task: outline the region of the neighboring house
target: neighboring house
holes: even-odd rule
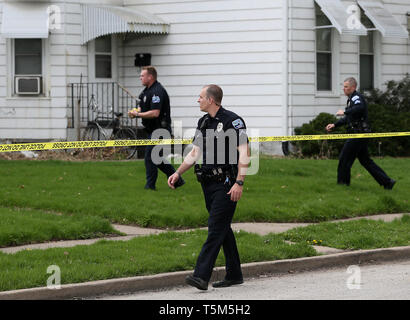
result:
[[[106,111],[113,106],[117,110],[126,110],[134,106],[136,97],[142,89],[139,82],[140,68],[135,66],[136,55],[145,54],[144,58],[151,56],[151,64],[157,67],[160,81],[166,88],[171,98],[172,117],[175,124],[182,124],[183,131],[175,130],[176,136],[191,136],[201,113],[196,102],[201,86],[212,83],[221,85],[225,93],[223,105],[243,116],[253,135],[268,136],[291,135],[294,128],[310,120],[321,112],[333,113],[346,104],[341,89],[343,80],[349,76],[358,77],[361,89],[382,88],[385,81],[402,79],[410,70],[410,47],[408,35],[410,6],[409,0],[359,0],[355,1],[329,0],[180,0],[18,1],[1,1],[0,71],[0,140],[24,141],[39,140],[76,140],[79,126],[83,127],[96,114],[86,108],[93,93],[98,105]],[[280,144],[271,144],[269,152],[280,153]],[[137,125],[129,120],[126,125]]]

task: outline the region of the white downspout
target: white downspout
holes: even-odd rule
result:
[[[289,105],[289,0],[283,0],[283,27],[282,25],[283,31],[283,63],[282,70],[283,96],[282,98],[283,104],[282,122],[284,126],[282,131],[284,136],[289,135],[289,109],[288,111]]]
[[[288,101],[289,103],[288,95],[289,73],[288,74],[289,68],[289,50],[288,46],[289,46],[288,40],[289,36],[289,31],[288,0],[283,0],[283,61],[284,61],[282,70],[283,74],[283,82],[284,86],[283,95],[283,115],[284,119],[283,120],[284,126],[283,135],[288,135]]]

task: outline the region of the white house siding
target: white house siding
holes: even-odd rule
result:
[[[382,38],[382,58],[381,77],[382,83],[391,80],[400,80],[404,77],[406,73],[410,73],[410,40],[408,39]],[[410,13],[410,0],[384,0],[385,6],[405,28],[408,28],[406,13]]]
[[[242,116],[250,129],[257,128],[260,135],[284,135],[282,114],[283,110],[283,95],[284,87],[282,70],[283,46],[282,42],[283,30],[283,1],[259,0],[255,1],[241,0],[208,1],[182,0],[125,0],[125,5],[136,10],[140,8],[161,17],[171,25],[170,34],[165,36],[149,36],[126,43],[120,65],[123,81],[128,88],[137,93],[141,90],[138,79],[139,69],[132,67],[135,53],[152,53],[152,64],[157,67],[160,81],[170,94],[173,120],[181,122],[187,136],[191,136],[201,114],[197,103],[198,95],[202,86],[212,83],[220,85],[224,91],[223,105]]]
[[[64,139],[66,136],[66,130],[67,124],[66,113],[65,84],[63,83],[61,87],[57,86],[52,86],[53,81],[60,83],[55,77],[54,69],[58,64],[57,57],[49,51],[59,37],[61,30],[52,32],[49,38],[44,40],[44,44],[43,48],[47,57],[44,62],[46,63],[44,78],[46,91],[45,96],[40,98],[34,97],[17,97],[12,94],[11,61],[11,40],[0,37],[1,54],[0,69],[1,73],[0,90],[0,139],[13,139],[20,140],[43,139]],[[0,2],[1,11],[2,9],[4,0]],[[59,76],[63,71],[61,69]]]
[[[82,21],[81,10],[81,3],[93,3],[117,5],[122,4],[122,0],[92,0],[88,1],[74,0],[70,1],[56,0],[48,3],[59,6],[61,13],[61,29],[50,29],[50,36],[45,40],[45,97],[24,97],[12,95],[10,61],[11,63],[10,50],[11,41],[0,36],[0,140],[28,141],[33,140],[64,140],[71,137],[67,136],[67,127],[71,125],[71,121],[68,117],[71,101],[67,100],[68,92],[67,84],[80,81],[80,75],[83,74],[83,82],[88,82],[88,56],[87,45],[82,45],[81,38],[81,25]],[[0,1],[0,12],[1,14],[4,1]]]
[[[346,103],[341,91],[342,81],[349,76],[358,76],[359,47],[357,36],[340,35],[334,30],[336,50],[335,88],[331,94],[316,93],[315,32],[314,0],[288,0],[290,25],[288,37],[289,55],[285,55],[286,17],[285,0],[90,0],[56,0],[49,3],[60,6],[62,17],[62,30],[52,30],[46,42],[46,96],[41,98],[26,98],[13,96],[11,90],[10,40],[0,37],[0,139],[28,140],[33,139],[72,139],[67,134],[68,112],[71,102],[67,98],[67,83],[79,82],[82,73],[84,82],[92,81],[88,74],[90,69],[87,44],[81,45],[81,3],[122,5],[135,10],[142,9],[161,17],[170,24],[170,33],[166,35],[138,35],[123,42],[123,35],[116,35],[118,60],[118,81],[136,95],[142,90],[138,79],[139,69],[134,66],[134,54],[139,53],[152,53],[152,65],[158,68],[159,80],[167,89],[171,98],[173,121],[182,123],[186,136],[191,136],[200,113],[196,100],[202,85],[213,83],[221,85],[225,94],[223,104],[244,117],[250,129],[258,129],[261,136],[292,134],[293,128],[310,120],[321,112],[333,113]],[[391,79],[398,80],[410,71],[410,45],[408,39],[383,38],[379,33],[379,49],[380,71],[377,78],[379,86]],[[386,7],[407,28],[406,12],[410,12],[409,0],[382,0]],[[355,1],[342,0],[346,7]],[[0,20],[4,0],[0,0]],[[290,60],[287,67],[285,57]]]
[[[316,56],[315,21],[314,0],[289,0],[290,11],[289,15],[291,28],[289,37],[290,51],[289,75],[290,79],[289,90],[289,102],[290,130],[309,121],[323,111],[334,114],[339,108],[344,108],[346,99],[343,94],[342,89],[343,80],[350,76],[359,77],[359,40],[357,36],[341,35],[335,30],[333,31],[335,50],[335,82],[333,92],[326,93],[316,92]],[[410,69],[409,39],[383,38],[380,33],[376,32],[379,39],[378,51],[380,72],[375,75],[375,86],[383,89],[385,81],[402,79]],[[410,4],[408,0],[382,0],[385,6],[403,26],[407,27],[407,18],[406,13],[410,11]],[[346,8],[356,1],[342,1]]]

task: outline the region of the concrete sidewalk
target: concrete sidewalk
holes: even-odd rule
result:
[[[163,229],[145,228],[133,226],[113,224],[113,228],[127,235],[126,236],[106,237],[91,239],[79,240],[57,241],[2,248],[0,248],[0,251],[11,254],[23,250],[46,249],[60,247],[72,247],[78,245],[89,245],[94,243],[103,239],[108,240],[121,240],[126,241],[136,237],[172,231],[181,232],[191,231],[196,229],[173,230],[171,229]],[[281,233],[293,228],[307,226],[314,223],[232,223],[232,229],[236,231],[240,230],[261,235],[266,235],[270,233]],[[329,221],[330,222],[339,222],[362,219],[381,220],[387,222],[400,218],[404,215],[408,215],[409,213],[405,213],[403,214],[388,214],[368,216],[358,217],[348,219]],[[333,253],[342,251],[342,250],[320,246],[314,246],[317,251],[321,253]],[[207,228],[199,228],[203,230]]]
[[[185,276],[192,273],[192,271],[184,271],[150,276],[145,276],[97,281],[76,284],[62,285],[60,289],[37,288],[0,292],[0,300],[5,299],[66,299],[78,297],[84,297],[131,292],[138,290],[144,290],[155,289],[183,284]],[[410,247],[404,247],[369,250],[348,251],[320,246],[313,246],[318,253],[323,255],[314,257],[285,260],[243,264],[243,272],[245,277],[253,277],[265,274],[275,274],[291,272],[299,272],[331,267],[367,263],[374,261],[388,261],[410,258]],[[118,230],[126,234],[126,236],[112,237],[83,240],[61,241],[5,248],[0,249],[2,252],[11,254],[22,250],[33,249],[45,249],[55,247],[70,247],[78,245],[89,245],[102,239],[111,240],[129,240],[136,237],[153,234],[157,234],[173,230],[152,229],[120,225],[112,225]],[[232,223],[233,230],[241,230],[262,235],[270,233],[281,233],[293,228],[306,226],[310,223]],[[362,219],[380,220],[389,222],[410,213],[402,214],[389,214],[359,217],[348,219],[332,221],[337,222]],[[222,279],[225,271],[223,267],[215,269],[213,279]],[[186,232],[194,229],[176,230],[180,232]]]

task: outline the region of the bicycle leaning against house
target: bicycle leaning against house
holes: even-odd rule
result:
[[[88,110],[92,110],[95,115],[95,119],[88,122],[87,126],[85,129],[82,140],[86,141],[107,140],[136,140],[137,136],[134,130],[128,127],[124,127],[121,123],[121,118],[124,113],[114,112],[111,107],[108,112],[101,111],[93,94],[88,105]],[[135,154],[137,150],[137,146],[112,147],[114,153],[119,154],[121,158],[131,159]],[[105,119],[103,116],[109,117],[111,119]]]

